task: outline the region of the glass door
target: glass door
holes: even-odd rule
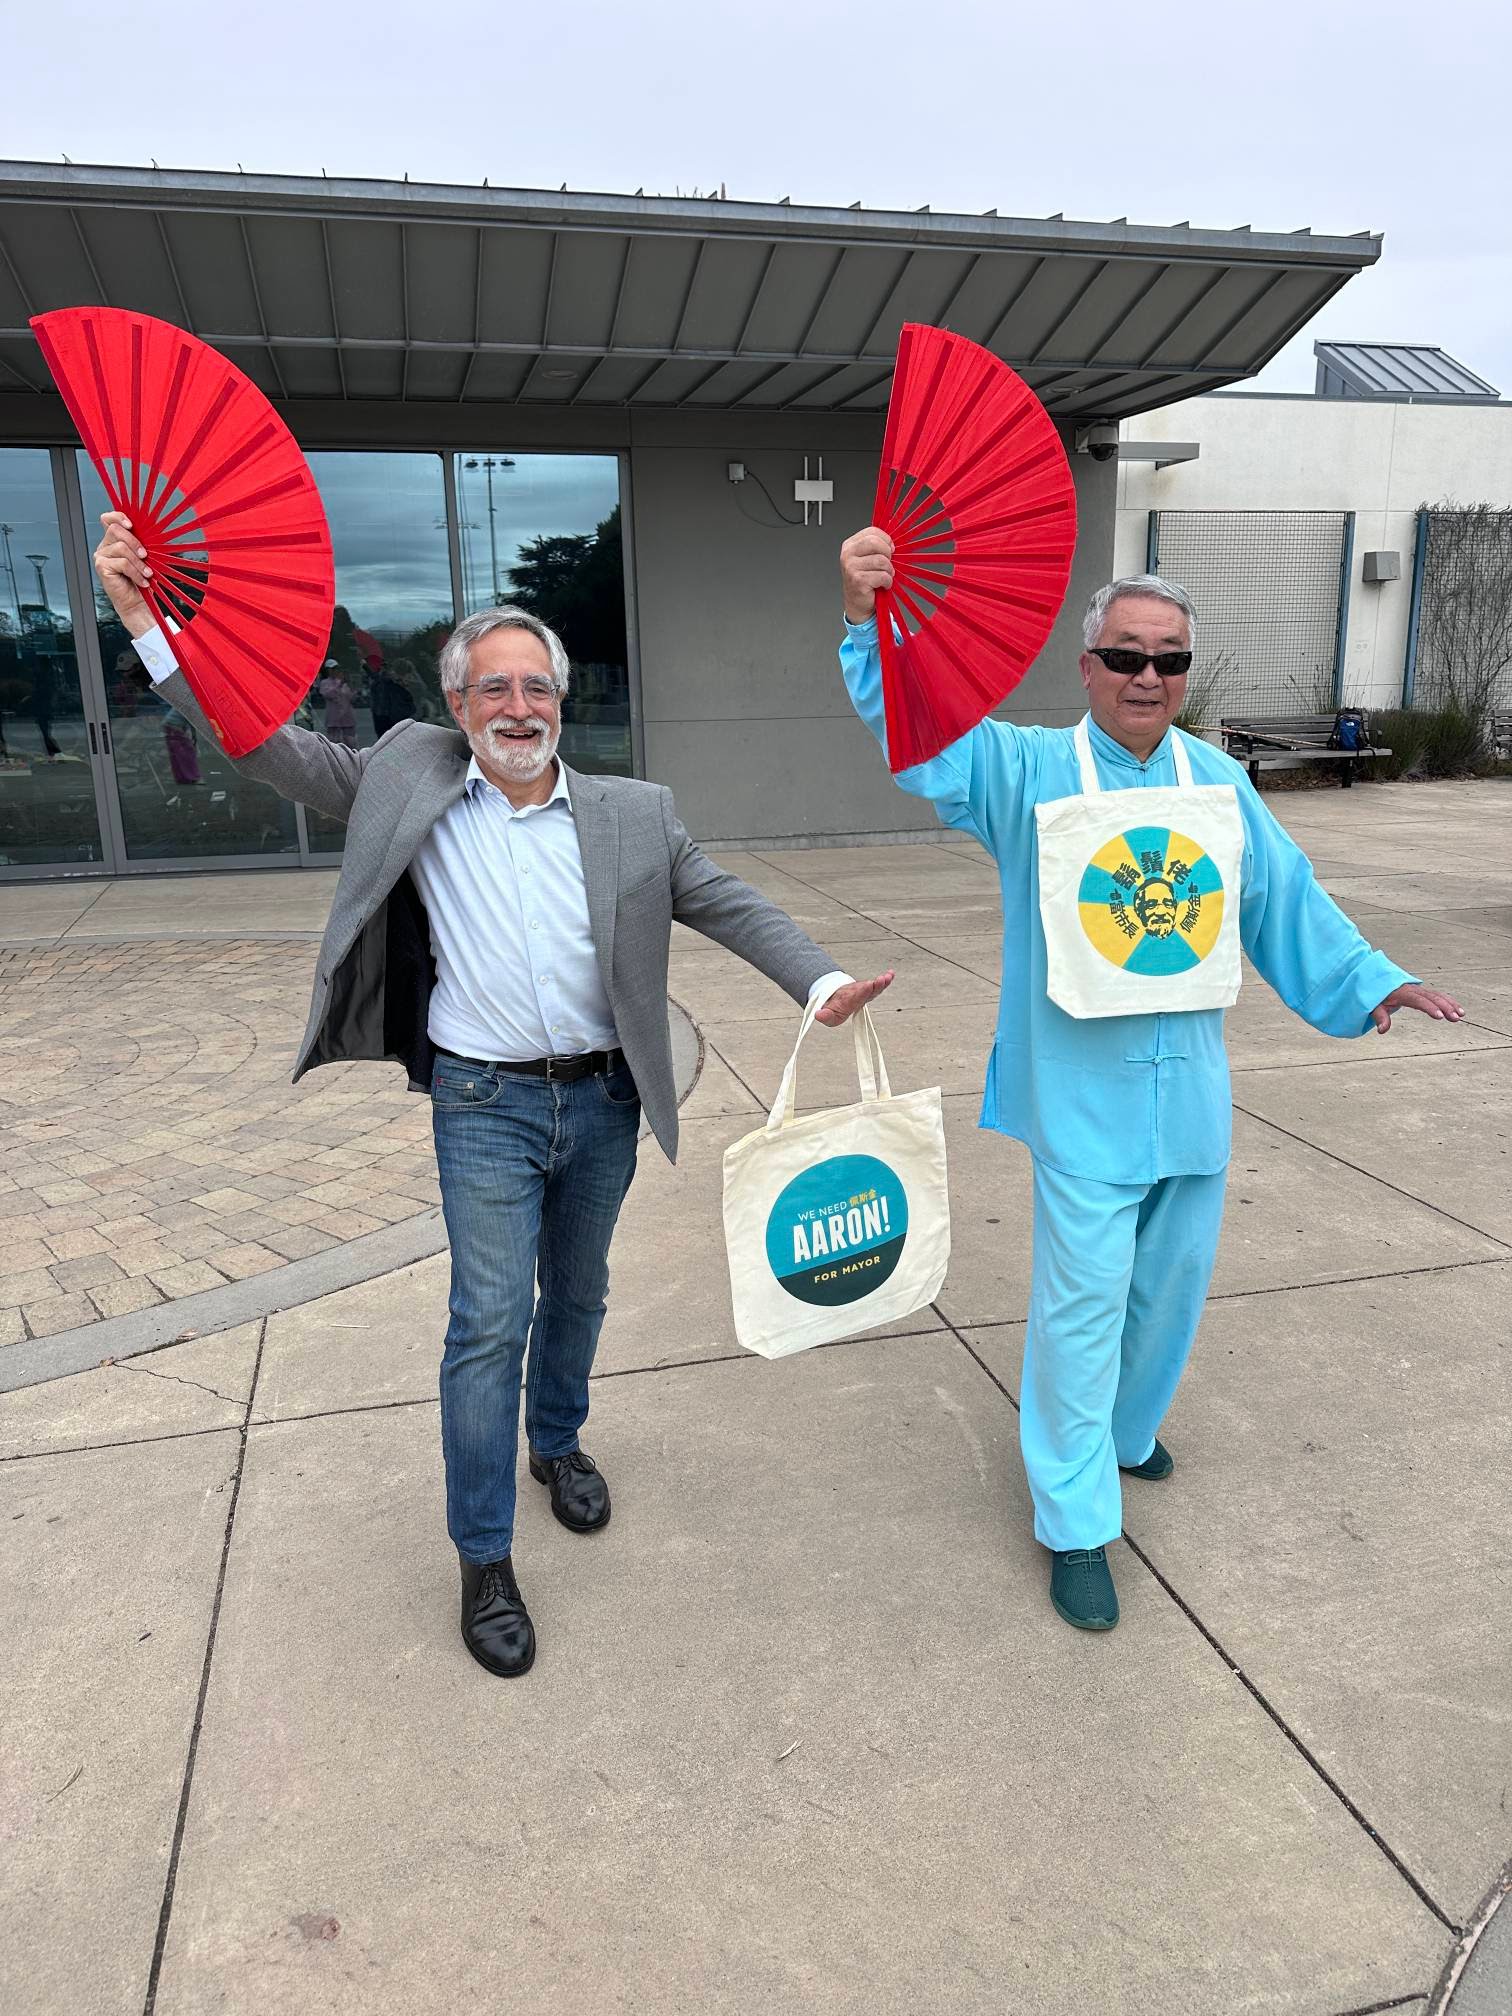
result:
[[[436,658],[455,621],[444,473],[440,454],[423,452],[331,451],[307,455],[330,525],[336,572],[336,605],[325,664],[296,720],[354,748],[368,747],[403,719],[448,723],[450,716],[440,693]],[[344,846],[345,824],[309,808],[304,812],[311,858],[335,857]]]
[[[109,865],[98,791],[102,758],[96,724],[88,716],[77,657],[51,451],[44,448],[0,448],[0,875],[24,875],[27,871]]]
[[[83,580],[78,599],[89,608],[96,649],[111,818],[117,832],[122,867],[183,868],[204,864],[256,866],[271,858],[297,864],[301,854],[296,808],[270,788],[239,774],[212,738],[198,731],[154,686],[87,561],[100,535],[100,514],[111,508],[103,485],[81,450],[65,475],[77,485],[84,545],[79,562]]]
[[[634,770],[619,459],[616,455],[478,452],[454,458],[465,614],[503,603],[520,605],[559,634],[571,662],[572,678],[564,713],[560,751],[570,765],[582,771],[630,776]]]

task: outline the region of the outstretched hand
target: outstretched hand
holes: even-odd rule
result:
[[[1465,1011],[1453,998],[1440,991],[1409,982],[1397,988],[1371,1011],[1377,1033],[1389,1032],[1394,1011],[1410,1008],[1426,1014],[1432,1019],[1455,1021],[1463,1019]]]
[[[832,1027],[840,1026],[887,989],[895,976],[890,970],[872,981],[853,981],[837,989],[816,1014],[816,1020]]]

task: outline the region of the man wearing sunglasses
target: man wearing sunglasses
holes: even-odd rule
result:
[[[536,1636],[511,1562],[522,1373],[529,1474],[547,1489],[554,1517],[576,1535],[600,1531],[611,1517],[608,1483],[579,1443],[608,1284],[609,1241],[634,1174],[641,1114],[671,1160],[677,1155],[678,1119],[668,1022],[667,961],[674,920],[717,940],[803,1003],[824,992],[817,1019],[836,1027],[882,991],[893,976],[854,982],[774,904],[708,859],[689,837],[664,786],[574,772],[557,755],[571,667],[560,638],[526,610],[500,606],[465,617],[442,648],[438,669],[454,727],[401,719],[372,747],[359,750],[293,726],[280,729],[236,767],[347,825],[346,843],[294,1076],[328,1061],[383,1058],[404,1064],[413,1090],[430,1093],[441,1194],[452,1258],[450,1313],[439,1380],[448,1528],[460,1559],[462,1640],[490,1674],[517,1677],[533,1664]],[[94,565],[152,678],[204,735],[212,731],[141,593],[148,564],[123,515],[108,513]]]
[[[1113,1628],[1119,1608],[1105,1549],[1122,1533],[1121,1473],[1149,1483],[1170,1477],[1175,1462],[1157,1435],[1194,1341],[1216,1252],[1230,1147],[1231,1101],[1220,1004],[1238,992],[1239,946],[1288,1005],[1317,1029],[1341,1037],[1387,1030],[1402,1007],[1457,1021],[1463,1010],[1371,948],[1317,883],[1308,863],[1233,761],[1213,746],[1174,730],[1192,660],[1194,609],[1184,590],[1155,576],[1118,579],[1090,598],[1080,665],[1089,714],[1075,729],[1023,728],[988,718],[931,761],[898,774],[901,787],[932,802],[942,822],[978,838],[1000,867],[1005,927],[999,1016],[981,1123],[1027,1144],[1034,1169],[1034,1260],[1021,1396],[1021,1440],[1039,1540],[1051,1552],[1051,1602],[1067,1623],[1092,1632]],[[856,712],[886,746],[875,596],[892,585],[891,539],[873,526],[847,540],[840,560],[847,630],[840,662]],[[1086,818],[1106,797],[1112,840],[1084,842],[1069,878],[1045,869],[1059,823]],[[1205,978],[1205,962],[1217,964],[1227,921],[1233,987]],[[1095,1001],[1067,982],[1090,966]],[[1206,818],[1214,854],[1188,843]],[[1141,1013],[1140,999],[1175,1005]],[[1125,794],[1149,794],[1149,814]]]

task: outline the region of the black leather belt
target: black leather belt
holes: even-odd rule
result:
[[[498,1060],[492,1061],[464,1057],[438,1046],[438,1053],[466,1066],[485,1072],[502,1072],[543,1078],[549,1081],[569,1083],[596,1075],[605,1075],[618,1069],[624,1061],[623,1050],[599,1051],[564,1057],[548,1057],[519,1061]]]

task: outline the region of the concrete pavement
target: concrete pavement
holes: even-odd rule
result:
[[[1231,1020],[1237,1135],[1226,1233],[1204,1332],[1169,1423],[1175,1478],[1125,1492],[1126,1542],[1111,1550],[1125,1621],[1101,1641],[1070,1633],[1050,1611],[1017,1451],[1015,1402],[1028,1281],[1027,1159],[974,1124],[995,999],[996,875],[969,846],[851,848],[731,858],[858,973],[899,968],[879,1024],[895,1084],[944,1087],[955,1221],[952,1270],[937,1304],[887,1333],[768,1366],[734,1344],[719,1224],[719,1156],[773,1093],[795,1021],[786,999],[719,949],[679,932],[672,985],[706,1044],[676,1170],[648,1147],[622,1223],[587,1442],[613,1480],[616,1518],[600,1536],[567,1535],[526,1479],[516,1559],[542,1643],[527,1681],[490,1683],[456,1640],[454,1564],[444,1536],[434,1380],[447,1291],[444,1254],[293,1303],[273,1271],[238,1284],[267,1308],[187,1342],[142,1352],[126,1315],[88,1329],[109,1365],[47,1379],[47,1336],[19,1340],[37,1381],[0,1397],[4,1789],[0,1804],[0,2004],[8,2013],[526,2009],[560,1994],[610,2010],[1171,2012],[1424,2010],[1512,1848],[1512,1590],[1503,1541],[1512,1509],[1512,913],[1493,868],[1512,852],[1512,790],[1496,782],[1311,793],[1271,800],[1369,935],[1468,1002],[1465,1026],[1411,1023],[1348,1047],[1312,1035],[1251,979]],[[230,903],[204,882],[0,896],[11,951],[92,960],[111,938],[196,947],[206,1006],[237,927],[297,947],[320,920],[306,880],[273,876]],[[1455,1978],[1455,2012],[1512,2007],[1495,1916]],[[799,1084],[804,1107],[854,1098],[849,1044],[815,1036]],[[262,1006],[257,1046],[270,1072],[303,1020],[292,979]],[[400,1100],[390,1072],[360,1067],[353,1096]],[[137,967],[134,1032],[155,1027],[150,973]],[[192,1067],[181,1060],[139,1091],[158,1108]],[[170,1020],[185,963],[165,959],[158,1013]]]

